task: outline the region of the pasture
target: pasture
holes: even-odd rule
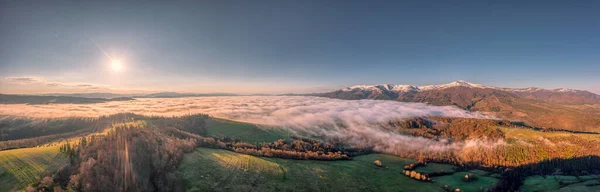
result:
[[[415,160],[380,154],[372,154],[359,156],[347,161],[324,161],[296,160],[256,157],[218,149],[198,148],[195,152],[186,154],[183,161],[178,168],[182,174],[187,191],[399,191],[443,191],[442,187],[449,184],[464,187],[456,183],[456,178],[444,176],[440,177],[440,182],[425,182],[414,180],[402,175],[403,167],[408,164],[417,162]],[[483,179],[476,183],[476,188],[493,186],[498,179]],[[374,160],[382,160],[383,167],[374,166]],[[433,168],[434,170],[441,167],[448,168],[440,165]],[[438,176],[433,178],[438,181]]]
[[[52,173],[67,162],[67,158],[59,154],[59,148],[57,144],[56,146],[42,147],[29,148],[0,151],[0,191],[20,190],[35,182],[39,181],[44,174],[48,173]]]
[[[525,179],[523,186],[521,186],[520,191],[526,192],[541,191],[583,191],[581,192],[590,191],[600,191],[600,175],[573,176],[559,175],[555,175],[541,176],[537,175],[535,176],[530,176]]]
[[[420,173],[424,173],[428,174],[435,173],[446,173],[450,174],[455,172],[455,170],[453,166],[448,164],[433,163],[429,163],[425,166],[421,166],[416,168],[415,171],[419,172]]]
[[[467,171],[455,172],[455,174],[436,177],[434,177],[434,181],[438,183],[441,186],[448,186],[448,188],[453,189],[459,188],[462,191],[484,191],[488,188],[496,185],[499,180],[499,178],[492,177],[489,173],[479,170],[475,170],[471,171]],[[465,181],[465,175],[469,175],[468,174],[475,178],[470,181]]]
[[[213,118],[206,118],[206,128],[208,136],[221,137],[231,137],[239,139],[243,141],[251,143],[262,142],[271,142],[275,141],[279,139],[289,139],[290,135],[288,132],[274,128],[262,128],[257,125],[241,122],[232,121],[223,119]]]

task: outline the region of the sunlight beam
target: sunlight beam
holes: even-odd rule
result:
[[[109,56],[96,42],[89,36],[87,36],[96,46],[98,48],[102,51],[104,55],[108,57],[111,61],[113,61],[112,57]]]

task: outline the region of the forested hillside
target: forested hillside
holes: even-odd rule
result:
[[[558,93],[553,91],[551,95],[548,91],[528,92],[519,92],[500,89],[463,86],[453,86],[440,89],[430,89],[418,91],[402,91],[398,92],[375,89],[355,89],[350,91],[340,90],[332,92],[319,94],[319,96],[342,99],[372,99],[395,100],[403,102],[413,102],[426,103],[441,106],[454,105],[466,110],[482,112],[513,121],[519,121],[524,123],[529,126],[543,128],[567,129],[577,131],[585,131],[600,132],[600,100],[595,99],[600,96],[588,92],[580,93],[584,95],[567,92]]]

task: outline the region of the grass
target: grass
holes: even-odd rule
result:
[[[223,137],[225,136],[237,138],[243,141],[251,143],[262,142],[271,142],[275,141],[279,139],[289,139],[289,133],[282,130],[272,129],[266,128],[262,128],[257,125],[246,123],[214,118],[210,118],[206,120],[207,128],[207,134],[210,136]]]
[[[454,173],[455,171],[452,165],[446,164],[433,163],[429,163],[425,166],[417,167],[415,170],[416,172],[429,174],[434,173]]]
[[[499,178],[489,177],[487,173],[482,174],[481,175],[482,171],[478,170],[477,171],[461,172],[457,172],[451,175],[442,176],[432,178],[441,186],[447,186],[452,189],[458,188],[462,191],[484,191],[488,188],[496,185],[499,180]],[[473,174],[477,179],[468,182],[463,179],[468,174]]]
[[[195,152],[186,154],[182,163],[178,168],[182,174],[187,191],[400,191],[443,191],[439,183],[417,181],[402,175],[404,165],[417,162],[415,160],[380,154],[373,154],[360,156],[348,161],[326,161],[292,160],[273,158],[256,157],[218,149],[198,148]],[[478,188],[487,183],[489,187],[495,184],[484,178],[481,182],[475,184]],[[374,160],[382,160],[383,167],[374,166]]]
[[[67,159],[59,155],[59,145],[56,146],[42,147],[19,149],[0,151],[0,191],[6,191],[21,190],[33,183],[38,182],[43,174],[56,171],[60,166],[66,163]]]
[[[508,128],[504,127],[500,129],[505,133],[505,137],[507,138],[522,139],[520,140],[533,141],[542,138],[566,137],[576,136],[582,139],[587,140],[593,140],[600,141],[600,135],[596,134],[576,134],[564,132],[544,132],[521,128]]]
[[[577,176],[565,176],[561,175],[543,176],[535,175],[537,176],[531,176],[526,178],[523,185],[519,190],[525,192],[542,191],[600,191],[600,175],[592,175],[576,177]]]

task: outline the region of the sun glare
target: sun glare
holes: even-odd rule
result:
[[[117,72],[121,71],[122,67],[123,67],[121,61],[119,60],[112,60],[112,62],[111,67],[113,71]]]

